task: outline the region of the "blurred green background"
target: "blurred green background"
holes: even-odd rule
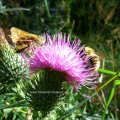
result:
[[[59,32],[63,32],[69,34],[74,38],[75,37],[81,39],[82,44],[94,48],[101,58],[101,68],[107,69],[118,72],[120,68],[120,1],[112,0],[4,0],[0,2],[0,27],[4,28],[17,27],[23,30],[33,33],[37,34],[41,34],[45,33],[54,34]],[[109,90],[111,90],[112,83],[108,87],[95,97],[93,101],[89,101],[86,105],[79,109],[78,109],[67,117],[66,120],[75,120],[73,119],[82,120],[100,120],[102,115]],[[56,111],[57,115],[54,112],[53,117],[57,116],[62,116],[64,111],[68,110],[73,107],[75,103],[79,102],[83,99],[80,94],[73,94],[71,89],[68,88],[68,92],[66,98],[67,98],[65,106],[63,103],[61,110],[57,109]],[[119,101],[120,97],[119,92],[116,92],[113,102],[112,102],[106,118],[107,120],[120,119],[120,106]],[[102,79],[103,82],[108,80],[110,76],[103,76]],[[18,118],[20,119],[20,116],[25,116],[20,113]],[[120,90],[118,86],[117,91]],[[10,119],[7,116],[6,119]]]

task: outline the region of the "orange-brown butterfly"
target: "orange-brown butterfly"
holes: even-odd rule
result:
[[[13,46],[17,52],[20,52],[24,50],[29,47],[30,47],[31,44],[35,43],[37,45],[42,45],[46,42],[45,41],[44,37],[40,36],[41,35],[36,35],[22,30],[15,27],[11,27],[11,29],[3,29],[5,36],[9,44]]]

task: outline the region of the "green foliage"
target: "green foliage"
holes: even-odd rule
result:
[[[114,96],[115,92],[115,88],[120,85],[120,80],[115,80],[111,91],[106,105],[104,113],[102,117],[102,120],[106,119],[105,118],[106,113],[107,115],[108,108]]]
[[[0,1],[0,13],[5,14],[7,12],[15,11],[19,10],[20,11],[24,10],[29,11],[29,9],[23,8],[9,8],[11,9],[7,8],[5,7],[7,6],[3,6],[2,1]]]
[[[87,46],[90,46],[95,49],[98,53],[102,54],[101,60],[103,58],[105,62],[102,69],[98,71],[105,74],[100,76],[103,84],[110,80],[110,77],[116,75],[120,68],[120,63],[119,65],[120,57],[120,19],[119,15],[120,7],[120,1],[110,0],[112,1],[106,0],[73,0],[32,0],[34,1],[26,0],[3,0],[0,4],[0,26],[4,28],[9,28],[13,26],[38,34],[40,34],[47,31],[48,33],[52,34],[56,33],[60,31],[65,32],[70,34],[74,37],[81,38],[82,43],[86,43]],[[107,109],[108,114],[106,120],[120,118],[119,113],[120,115],[120,103],[119,105],[120,93],[119,95],[120,88],[118,87],[116,88],[110,81],[110,85],[107,84],[105,90],[103,90],[94,97],[95,101],[90,100],[88,106],[88,102],[83,102],[84,99],[88,99],[80,95],[80,93],[74,93],[70,91],[70,87],[66,87],[68,92],[66,99],[66,103],[62,103],[61,107],[57,109],[51,113],[48,119],[52,120],[57,118],[58,115],[60,118],[73,119],[82,119],[84,120],[89,119],[91,120],[96,119],[100,120],[102,116],[105,109]],[[12,52],[5,51],[6,55],[2,58],[0,52],[0,69],[3,69],[0,72],[0,81],[2,81],[1,87],[3,87],[3,83],[8,83],[15,80],[19,81],[19,79],[23,79],[26,73],[25,72],[25,68],[21,68],[20,64],[2,61],[5,60],[15,61],[18,63],[22,60],[17,59],[18,56]],[[12,114],[17,115],[16,119],[20,117],[23,119],[22,116],[26,117],[24,112],[22,113],[17,110],[17,112],[13,112]],[[89,90],[86,93],[82,88],[81,92],[86,94],[90,94],[93,92]],[[106,100],[111,88],[113,92],[110,93],[110,96],[106,102]],[[79,103],[80,106],[76,107],[74,103]],[[6,112],[7,116],[11,115],[11,112]],[[34,119],[39,119],[38,113]],[[16,97],[20,96],[18,91]],[[111,100],[114,94],[114,99],[112,102]],[[0,116],[5,115],[1,112]],[[2,73],[6,71],[7,75]],[[114,108],[118,108],[117,112]],[[25,74],[21,76],[22,72]],[[73,111],[70,109],[75,108]],[[15,55],[15,58],[11,57]],[[20,73],[16,72],[20,70]],[[15,101],[11,102],[15,104]],[[8,87],[8,84],[4,84],[7,86]],[[10,97],[8,95],[8,100]],[[14,117],[12,115],[11,119]],[[115,88],[117,89],[115,92]],[[14,75],[11,77],[9,76]],[[17,74],[19,77],[18,79]],[[39,82],[38,80],[35,81]]]

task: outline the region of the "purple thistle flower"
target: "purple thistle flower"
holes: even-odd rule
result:
[[[36,48],[33,55],[31,57],[29,61],[30,65],[30,69],[34,72],[39,71],[37,70],[45,69],[57,71],[64,73],[65,77],[67,82],[73,85],[76,90],[78,90],[79,89],[81,85],[86,85],[92,82],[96,79],[98,75],[97,74],[95,70],[94,72],[94,66],[92,67],[89,66],[88,61],[90,60],[90,56],[87,55],[84,49],[84,46],[81,46],[80,43],[81,43],[79,39],[78,41],[74,40],[71,44],[70,41],[70,36],[62,35],[61,33],[56,36],[52,37],[48,35],[47,38],[45,45],[41,46]]]

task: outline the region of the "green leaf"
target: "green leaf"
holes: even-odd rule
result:
[[[0,110],[9,108],[18,107],[25,107],[29,105],[30,104],[25,101],[27,100],[21,100],[23,101],[19,101],[15,104],[7,105],[6,103],[0,104]]]
[[[114,72],[109,70],[102,69],[99,69],[98,72],[110,75],[116,75],[117,73],[118,72]],[[117,75],[120,76],[120,74]]]
[[[0,1],[0,13],[10,12],[15,11],[30,11],[30,9],[26,8],[6,8],[6,6],[3,6],[2,1]]]
[[[105,118],[106,112],[109,106],[109,105],[111,102],[113,98],[115,91],[116,86],[120,85],[120,80],[115,80],[114,83],[113,87],[110,93],[110,95],[107,102],[104,113],[103,112],[102,120],[106,119]]]

